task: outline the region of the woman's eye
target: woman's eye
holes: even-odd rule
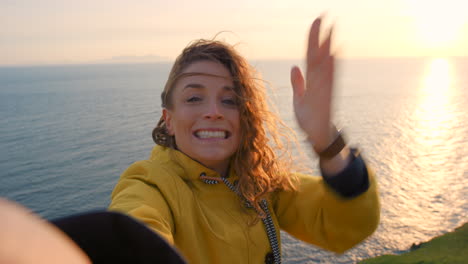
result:
[[[232,98],[227,98],[229,99],[224,99],[221,101],[225,104],[234,106],[237,105],[237,101],[236,100]]]
[[[194,96],[189,98],[186,100],[186,101],[190,103],[201,101],[201,98],[196,96]]]

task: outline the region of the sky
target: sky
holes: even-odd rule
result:
[[[0,65],[58,64],[67,63],[94,63],[105,62],[173,60],[187,44],[196,39],[213,37],[234,44],[241,53],[249,59],[299,59],[304,57],[308,31],[311,23],[315,17],[325,14],[324,25],[334,27],[334,48],[339,57],[350,58],[373,57],[428,57],[468,56],[468,1],[464,0],[289,0],[208,0],[204,1],[184,0],[73,0],[0,0]]]

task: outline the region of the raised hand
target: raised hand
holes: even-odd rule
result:
[[[330,30],[324,41],[320,43],[320,38],[321,18],[317,18],[313,23],[310,30],[308,43],[306,63],[306,73],[305,80],[300,69],[296,66],[291,69],[291,81],[293,88],[293,98],[295,115],[300,126],[308,136],[313,143],[316,152],[321,152],[333,141],[336,132],[334,127],[331,123],[331,106],[334,77],[334,55],[330,52],[332,34],[332,30]]]

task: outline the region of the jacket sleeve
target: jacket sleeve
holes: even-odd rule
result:
[[[109,210],[122,212],[133,217],[146,224],[150,228],[165,238],[170,244],[174,244],[173,236],[174,228],[172,213],[165,198],[159,190],[157,186],[147,181],[149,172],[145,162],[137,162],[129,167],[122,175],[112,193]]]
[[[339,193],[337,189],[324,181],[322,177],[316,177],[302,174],[298,174],[299,183],[297,191],[285,191],[278,193],[273,205],[275,213],[281,228],[296,238],[334,252],[341,253],[352,247],[374,232],[379,223],[380,209],[377,186],[373,172],[362,161],[365,176],[368,181],[368,188],[359,192],[359,195],[345,196]]]

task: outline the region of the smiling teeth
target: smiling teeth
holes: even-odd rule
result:
[[[199,131],[198,133],[197,131],[197,136],[200,138],[204,139],[213,138],[220,138],[224,139],[226,136],[226,132],[224,131]]]

